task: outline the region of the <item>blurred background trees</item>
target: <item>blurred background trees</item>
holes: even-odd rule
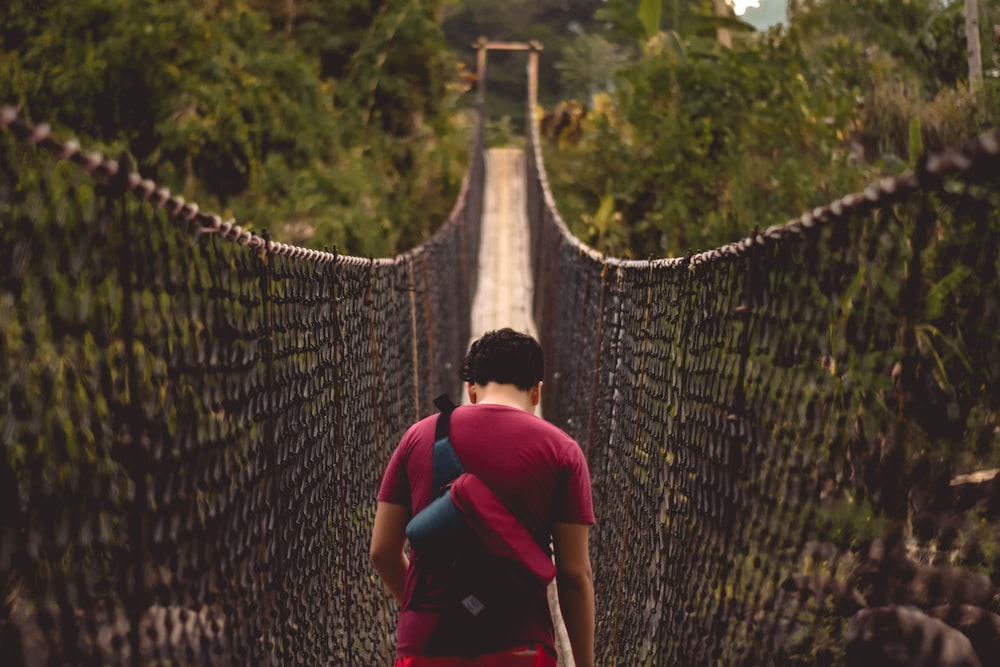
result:
[[[620,256],[678,255],[724,243],[785,219],[911,164],[911,152],[955,145],[998,123],[998,0],[978,0],[984,84],[970,87],[964,2],[937,0],[765,0],[743,20],[720,0],[402,0],[9,0],[0,6],[0,102],[18,104],[23,114],[108,153],[129,152],[143,174],[200,203],[284,241],[360,255],[388,255],[419,243],[443,222],[457,195],[466,163],[475,73],[472,43],[481,38],[542,42],[540,89],[550,175],[563,216],[582,240]],[[522,54],[490,53],[487,104],[493,143],[514,142],[524,126],[525,60]]]
[[[11,0],[0,7],[0,101],[17,104],[28,119],[52,122],[64,136],[76,135],[85,144],[116,154],[124,149],[134,157],[142,173],[205,207],[235,215],[240,223],[284,241],[319,247],[336,244],[345,253],[385,255],[420,242],[446,218],[459,190],[467,156],[467,121],[461,113],[455,60],[440,29],[443,0],[384,4],[355,0]]]
[[[856,191],[879,175],[897,173],[911,164],[920,151],[959,146],[1000,121],[1000,32],[1000,5],[994,0],[978,2],[984,82],[970,86],[964,3],[935,0],[789,0],[783,22],[761,33],[709,0],[608,0],[597,13],[587,32],[618,44],[627,59],[618,65],[607,92],[593,97],[574,122],[551,123],[560,130],[550,134],[545,161],[564,219],[579,237],[609,254],[628,257],[677,256],[723,244],[788,219],[847,192]],[[729,34],[728,45],[719,35],[723,29]]]

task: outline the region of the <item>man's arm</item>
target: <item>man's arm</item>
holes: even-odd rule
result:
[[[555,526],[554,541],[560,607],[572,648],[576,667],[594,667],[594,657],[595,607],[592,570],[589,554],[589,525],[558,522]]]
[[[408,560],[403,551],[406,526],[410,518],[410,510],[407,506],[378,501],[371,539],[370,555],[375,569],[397,602],[402,603],[406,574],[409,564]]]

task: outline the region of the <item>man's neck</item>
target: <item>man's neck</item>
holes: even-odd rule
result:
[[[472,384],[470,398],[471,402],[477,405],[500,405],[520,409],[530,413],[534,413],[537,401],[535,400],[533,390],[522,390],[515,385],[492,382],[486,385]]]

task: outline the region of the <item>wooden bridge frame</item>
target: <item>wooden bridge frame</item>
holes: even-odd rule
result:
[[[525,51],[529,53],[528,71],[529,99],[537,99],[538,69],[538,57],[543,48],[542,44],[534,40],[527,42],[509,42],[491,41],[482,36],[478,41],[472,44],[473,48],[477,50],[477,104],[482,110],[485,100],[485,80],[488,50],[503,51]]]

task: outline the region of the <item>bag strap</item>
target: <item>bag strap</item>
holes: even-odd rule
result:
[[[464,472],[464,468],[454,449],[453,445],[450,439],[450,423],[451,415],[456,406],[445,392],[434,399],[434,404],[440,411],[435,426],[435,440],[433,450],[433,467],[432,480],[435,497],[439,496],[446,492],[451,482]]]
[[[433,402],[440,412],[436,423],[435,432],[435,441],[449,436],[450,430],[450,419],[452,411],[457,407],[446,392],[434,398]]]
[[[480,518],[472,520],[472,530],[492,554],[517,563],[534,577],[547,583],[555,576],[555,567],[547,550],[535,541],[519,519],[515,517],[476,475],[465,477],[466,487],[479,485],[478,502],[459,509],[460,513],[467,513]],[[450,440],[450,417],[456,407],[446,393],[433,399],[440,412],[435,425],[435,439],[433,453],[433,481],[436,498],[449,492],[453,482],[464,473],[464,468]],[[498,519],[505,528],[501,532],[505,534],[498,536],[495,523]],[[520,533],[524,533],[519,545],[510,537]],[[463,495],[459,493],[458,500],[452,494],[452,501],[457,505],[461,504]],[[525,553],[523,544],[534,544],[536,548]],[[489,506],[484,513],[483,503]]]

